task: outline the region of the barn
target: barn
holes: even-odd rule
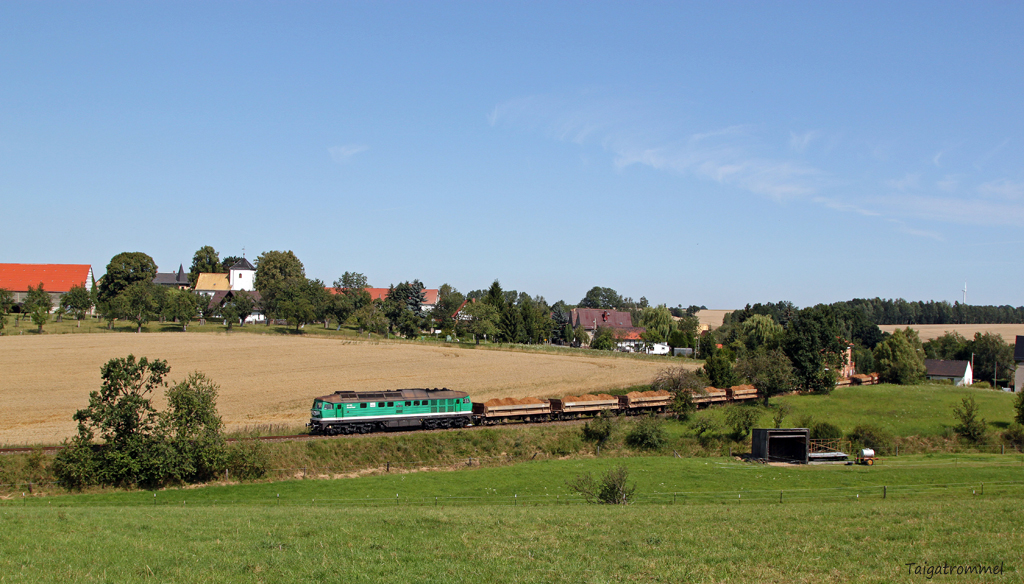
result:
[[[44,290],[50,294],[55,308],[59,303],[61,294],[68,292],[74,286],[83,286],[91,292],[93,280],[93,272],[90,265],[82,264],[30,264],[2,263],[0,267],[0,287],[13,293],[15,303],[20,306],[27,297],[29,286],[36,287],[42,284]]]

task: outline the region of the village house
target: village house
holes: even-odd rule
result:
[[[926,377],[930,380],[951,380],[955,386],[969,386],[973,384],[973,373],[970,361],[962,360],[948,360],[926,359],[924,362],[926,369]]]
[[[588,338],[592,340],[598,328],[610,328],[614,330],[615,337],[620,343],[624,342],[635,343],[641,341],[641,336],[647,329],[633,326],[631,315],[628,311],[621,311],[610,309],[577,308],[570,311],[570,324],[574,329],[581,326],[587,334]]]
[[[243,257],[230,267],[227,273],[200,273],[197,278],[195,291],[211,298],[216,292],[239,291],[253,291],[256,268]]]
[[[186,290],[191,287],[188,278],[188,274],[184,272],[182,263],[177,272],[163,273],[158,272],[153,280],[153,284],[181,290]]]

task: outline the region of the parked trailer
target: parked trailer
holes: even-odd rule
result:
[[[586,394],[579,396],[566,396],[561,399],[549,399],[553,416],[560,420],[576,419],[582,416],[591,416],[599,414],[604,411],[616,411],[620,409],[619,399],[615,396],[604,394],[595,395],[591,394]]]
[[[474,423],[482,425],[491,425],[506,422],[512,420],[520,420],[527,422],[547,421],[551,419],[552,409],[549,401],[535,398],[526,398],[520,401],[512,397],[500,400],[490,400],[484,403],[474,402],[472,408]]]

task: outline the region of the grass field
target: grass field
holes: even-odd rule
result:
[[[308,410],[313,397],[345,389],[374,390],[408,387],[445,387],[468,392],[475,400],[495,397],[556,396],[606,390],[647,383],[668,363],[664,360],[638,359],[614,353],[572,355],[556,352],[482,350],[437,344],[349,341],[304,335],[198,334],[177,332],[141,334],[31,334],[0,337],[0,444],[14,445],[55,443],[76,432],[71,415],[88,403],[88,393],[100,387],[100,366],[111,358],[132,355],[168,360],[173,380],[180,380],[193,370],[203,371],[221,386],[218,407],[229,431],[260,425],[302,426],[308,419]],[[162,407],[162,394],[154,401]]]
[[[908,456],[904,463],[865,467],[771,467],[720,460],[655,458],[525,463],[513,468],[485,468],[446,473],[419,473],[330,481],[298,481],[163,491],[152,493],[122,493],[0,502],[0,579],[15,582],[421,582],[863,582],[926,581],[925,576],[908,576],[908,564],[1003,565],[1002,575],[941,576],[941,582],[1020,582],[1021,574],[1019,500],[1024,484],[1024,467],[1013,465],[1019,456],[954,458]],[[565,481],[584,470],[597,471],[625,462],[647,499],[629,507],[607,507],[565,502]]]
[[[970,324],[962,325],[948,324],[946,325],[907,325],[903,326],[893,325],[880,325],[879,327],[882,331],[891,333],[898,328],[902,329],[908,326],[917,331],[922,341],[928,341],[942,336],[947,332],[956,332],[969,339],[973,338],[976,333],[984,333],[1000,334],[1006,342],[1014,344],[1016,335],[1024,335],[1024,324]]]

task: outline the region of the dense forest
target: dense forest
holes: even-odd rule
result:
[[[958,302],[950,303],[946,301],[907,301],[903,299],[875,299],[856,299],[834,303],[829,306],[848,308],[859,312],[870,322],[877,325],[968,324],[1015,324],[1024,323],[1024,307],[1000,306],[979,306],[962,304]],[[771,316],[783,324],[798,309],[790,302],[783,301],[778,303],[747,305],[744,309],[734,312],[731,319],[740,323],[753,314],[763,314]]]

